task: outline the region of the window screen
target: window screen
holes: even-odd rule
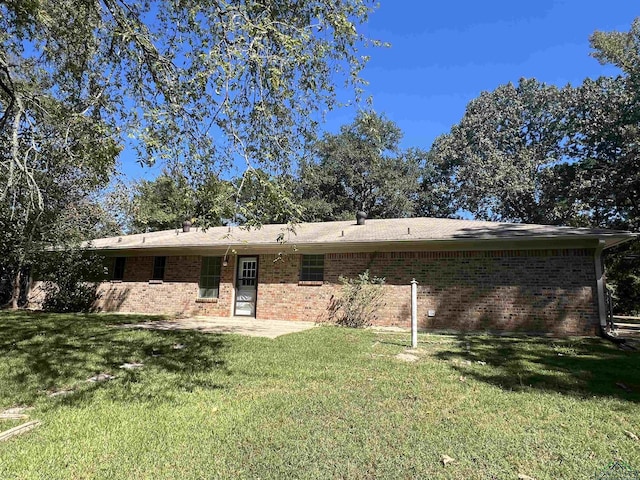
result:
[[[165,271],[166,257],[162,256],[163,257],[154,257],[153,275],[152,278],[154,280],[163,280]]]
[[[116,257],[115,259],[113,273],[113,280],[123,280],[124,275],[125,263],[126,260],[125,257]]]
[[[302,255],[301,281],[323,281],[324,273],[324,255],[320,254],[320,255]]]
[[[202,260],[199,287],[199,298],[218,298],[219,294],[219,290],[221,266],[221,257],[203,257]]]

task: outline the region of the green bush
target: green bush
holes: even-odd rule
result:
[[[353,280],[340,276],[339,280],[342,285],[340,295],[332,298],[329,308],[329,320],[338,325],[356,328],[361,328],[369,326],[377,319],[377,311],[383,304],[383,290],[384,278],[371,276],[368,269]]]
[[[43,281],[43,288],[45,296],[42,306],[43,310],[53,312],[90,312],[95,310],[96,303],[99,297],[97,293],[98,283],[104,275],[104,259],[92,251],[74,246],[70,246],[51,253],[44,262],[39,273],[39,280]]]
[[[606,271],[606,281],[613,299],[613,306],[614,314],[627,315],[636,315],[640,314],[640,240],[637,239],[614,248],[608,251],[605,259]]]

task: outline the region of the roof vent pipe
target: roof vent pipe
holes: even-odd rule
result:
[[[357,225],[364,225],[366,220],[367,216],[366,212],[362,211],[358,211],[356,214],[356,217]]]
[[[185,220],[182,224],[182,228],[184,233],[185,233],[189,232],[192,225],[192,222],[189,220]]]

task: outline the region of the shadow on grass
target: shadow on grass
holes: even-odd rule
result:
[[[452,362],[453,368],[468,377],[494,385],[507,390],[522,390],[537,389],[581,397],[595,396],[614,397],[640,403],[640,352],[623,351],[607,341],[598,338],[558,339],[527,337],[496,337],[459,334],[455,343],[435,354],[438,358]]]
[[[196,388],[216,389],[222,387],[210,373],[226,373],[222,352],[225,347],[225,339],[220,335],[204,334],[191,331],[164,331],[117,328],[124,324],[136,323],[155,319],[144,315],[103,315],[55,314],[27,312],[1,312],[0,318],[0,408],[5,404],[30,403],[46,394],[66,389],[75,391],[71,394],[55,397],[57,401],[68,403],[83,401],[107,386],[118,386],[110,391],[110,398],[126,401],[149,401],[155,399],[169,400],[176,392],[190,391]],[[86,380],[102,372],[115,376],[115,380],[91,383]],[[130,370],[119,368],[126,363],[143,363],[143,368]]]

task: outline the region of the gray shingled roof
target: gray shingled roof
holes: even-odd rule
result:
[[[205,231],[192,227],[190,232],[183,233],[181,229],[98,239],[92,242],[92,248],[99,250],[121,250],[163,248],[224,248],[240,246],[266,247],[279,245],[278,237],[284,234],[284,239],[290,244],[316,246],[327,245],[347,247],[364,244],[418,242],[422,243],[463,241],[470,242],[517,240],[561,239],[586,240],[604,240],[607,247],[633,238],[636,234],[620,231],[550,226],[546,225],[501,223],[468,220],[425,218],[401,218],[397,219],[368,219],[365,225],[359,226],[353,220],[297,224],[291,232],[286,225],[265,225],[261,228],[248,230],[240,227],[213,227]]]

